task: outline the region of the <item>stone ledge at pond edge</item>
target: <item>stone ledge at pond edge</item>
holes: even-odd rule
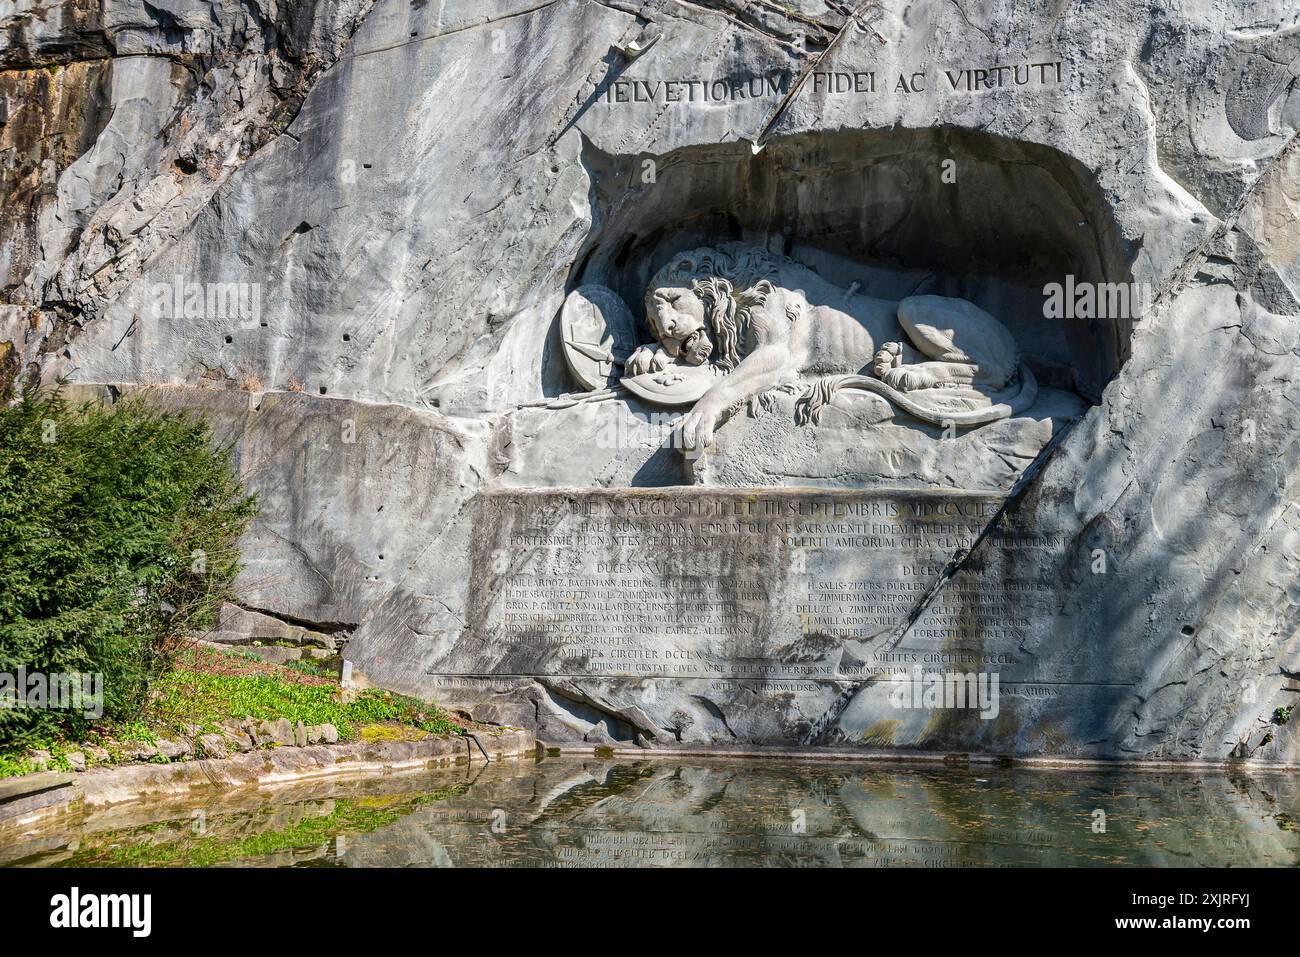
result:
[[[49,816],[63,810],[80,795],[73,774],[45,771],[0,781],[0,830],[12,825],[24,825]]]
[[[484,758],[468,737],[432,738],[411,742],[392,741],[274,748],[217,760],[195,760],[166,764],[139,764],[97,769],[74,775],[46,773],[25,776],[0,783],[0,830],[25,825],[59,812],[80,801],[89,807],[149,798],[177,797],[204,790],[263,786],[331,777],[387,774],[462,763],[482,762]],[[493,760],[531,753],[535,746],[533,733],[509,728],[498,735],[479,734],[478,739]]]

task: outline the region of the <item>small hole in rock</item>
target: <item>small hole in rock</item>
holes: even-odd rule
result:
[[[1183,635],[1188,636],[1194,634],[1195,630],[1194,626],[1190,625],[1184,625],[1181,630]]]
[[[350,335],[345,333],[342,337],[343,341],[347,342],[350,341]]]
[[[326,387],[322,386],[320,387],[319,388],[319,394],[324,395],[327,393]]]
[[[230,335],[226,335],[224,338],[225,343],[230,345],[233,341],[233,337]]]

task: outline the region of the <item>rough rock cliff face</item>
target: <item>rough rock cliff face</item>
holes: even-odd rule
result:
[[[338,58],[370,4],[188,3],[70,1],[62,3],[9,3],[3,15],[5,191],[3,268],[7,299],[6,334],[23,343],[21,359],[44,370],[54,356],[144,276],[146,264],[179,238],[235,171],[289,125],[321,71]]]
[[[252,612],[347,636],[357,675],[571,739],[683,743],[870,743],[1102,757],[1300,761],[1297,725],[1272,718],[1300,698],[1300,139],[1300,20],[1287,0],[1174,4],[1048,0],[878,2],[611,0],[157,0],[19,2],[0,6],[0,271],[0,384],[66,378],[93,393],[150,385],[159,400],[204,409],[232,442],[265,510],[247,544],[242,601]],[[1007,501],[1000,528],[1054,541],[1031,560],[1040,600],[1011,641],[1026,681],[1092,690],[1025,707],[997,729],[880,727],[871,682],[838,677],[758,704],[740,692],[644,694],[643,682],[535,676],[471,618],[485,561],[484,493],[523,488],[618,489],[689,481],[681,456],[648,440],[606,448],[592,440],[607,410],[526,407],[574,388],[560,357],[556,317],[567,293],[583,282],[607,284],[636,309],[650,275],[675,250],[736,238],[803,260],[831,281],[896,299],[918,289],[971,298],[1008,319],[1046,391],[1035,420],[977,430],[948,446],[923,429],[839,412],[817,434],[792,432],[780,396],[722,430],[711,484],[975,490]],[[1068,274],[1082,281],[1137,283],[1150,293],[1143,316],[1042,324],[1041,289]],[[946,592],[994,589],[1010,554],[992,533],[952,559],[889,630],[903,646]],[[469,688],[438,678],[459,673],[501,676]]]

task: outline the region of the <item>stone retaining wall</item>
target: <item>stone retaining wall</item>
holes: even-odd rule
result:
[[[426,739],[413,742],[383,742],[274,748],[217,760],[195,760],[164,764],[137,764],[91,770],[77,775],[46,773],[30,775],[0,783],[0,833],[36,823],[77,806],[99,806],[136,800],[183,797],[194,792],[265,786],[325,778],[382,775],[486,760],[468,737]],[[480,734],[478,738],[492,761],[531,752],[536,745],[532,732],[506,729],[497,735]]]

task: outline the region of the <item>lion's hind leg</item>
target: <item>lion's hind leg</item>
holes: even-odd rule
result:
[[[1013,376],[1019,367],[1019,350],[1014,338],[1001,322],[968,300],[928,295],[908,297],[900,302],[897,312],[900,325],[916,348],[932,361],[920,366],[952,365],[949,370],[931,369],[920,378],[937,378],[932,384],[982,384],[996,390],[1002,388]]]
[[[975,384],[978,380],[978,368],[974,364],[936,361],[928,361],[909,365],[903,365],[890,369],[880,378],[888,385],[903,392],[946,386],[967,386]]]

